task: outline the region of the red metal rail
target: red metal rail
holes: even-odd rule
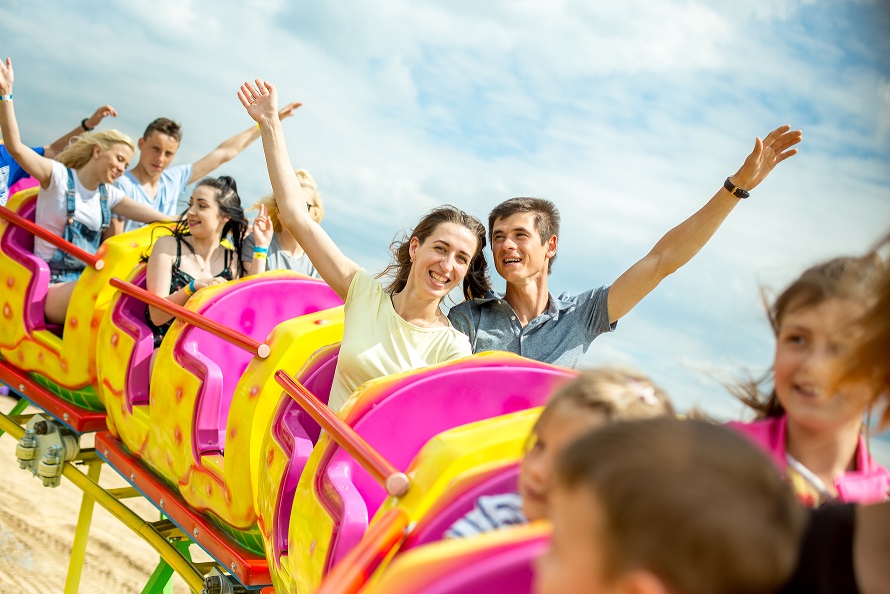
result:
[[[267,358],[270,353],[270,347],[250,337],[231,329],[201,315],[175,304],[133,284],[116,278],[110,278],[110,284],[122,292],[138,299],[173,316],[212,334],[262,358]]]
[[[81,261],[97,270],[101,270],[104,266],[104,261],[94,255],[89,253],[65,240],[61,237],[41,227],[35,223],[0,205],[0,217],[7,219],[10,222],[28,231],[34,235],[50,243]]]
[[[330,409],[301,384],[292,378],[281,369],[275,372],[275,379],[284,389],[324,430],[328,432],[337,444],[349,453],[391,496],[400,497],[406,493],[411,483],[406,474],[398,470],[384,457]]]

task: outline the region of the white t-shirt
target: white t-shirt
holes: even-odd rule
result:
[[[173,219],[180,213],[176,212],[179,197],[187,186],[193,170],[193,165],[187,164],[168,168],[162,172],[158,184],[158,190],[155,198],[149,197],[145,192],[140,182],[128,171],[115,181],[114,185],[126,195],[138,203],[148,205]],[[124,231],[129,231],[142,227],[144,223],[125,219]]]
[[[39,190],[35,215],[36,224],[62,237],[67,221],[66,195],[68,180],[66,167],[57,161],[52,161],[52,173],[48,188]],[[75,213],[74,220],[80,222],[93,231],[99,231],[101,224],[100,189],[88,190],[81,184],[76,171],[72,170],[75,190]],[[47,261],[51,259],[57,248],[51,244],[35,236],[34,254]],[[110,184],[106,184],[109,208],[114,209],[126,195]]]
[[[472,353],[468,337],[450,326],[427,328],[412,325],[399,316],[393,307],[390,294],[384,291],[382,285],[361,268],[354,276],[349,288],[345,305],[344,332],[328,406],[337,412],[360,385],[370,380],[468,356]]]

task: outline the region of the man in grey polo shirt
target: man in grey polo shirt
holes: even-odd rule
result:
[[[557,251],[560,215],[552,202],[537,198],[513,198],[498,205],[489,215],[489,233],[495,269],[506,281],[506,292],[502,295],[491,292],[484,297],[461,303],[451,309],[449,318],[454,327],[468,335],[474,352],[497,350],[513,352],[533,359],[566,367],[578,367],[597,335],[615,329],[617,322],[669,275],[688,262],[708,241],[740,200],[765,179],[775,166],[798,151],[793,146],[801,141],[801,131],[793,131],[786,125],[771,132],[763,141],[756,139],[754,149],[739,169],[700,210],[662,237],[648,254],[619,277],[614,283],[573,296],[564,293],[555,299],[549,292],[547,282]]]

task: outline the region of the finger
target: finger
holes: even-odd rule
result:
[[[799,149],[795,149],[791,149],[780,154],[776,156],[775,164],[777,164],[797,154]]]
[[[256,80],[255,78],[256,87],[258,90],[258,95],[264,95],[269,93],[263,91],[266,91],[262,80],[257,78]]]
[[[791,126],[786,124],[777,128],[769,133],[764,140],[765,143],[770,144],[768,143],[780,136],[789,130],[790,130]]]
[[[242,89],[238,91],[238,97],[242,104],[246,108],[250,108],[250,100],[245,92],[242,86]]]

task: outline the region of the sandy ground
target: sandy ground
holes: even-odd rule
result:
[[[45,488],[39,479],[19,468],[15,456],[16,441],[8,434],[0,437],[0,555],[0,594],[35,593],[62,593],[64,589],[74,532],[81,501],[81,491],[63,478],[58,488]],[[100,593],[140,593],[160,559],[153,549],[97,504],[94,511],[79,592]],[[144,499],[132,499],[125,502],[144,519],[160,518],[157,510]],[[111,467],[103,465],[100,483],[105,488],[123,487],[128,485]],[[174,577],[174,593],[186,593],[190,590],[181,579]],[[9,397],[0,397],[0,410],[7,413],[15,402]],[[205,559],[202,552],[192,545],[192,554],[199,560]],[[84,438],[82,445],[92,445]]]

